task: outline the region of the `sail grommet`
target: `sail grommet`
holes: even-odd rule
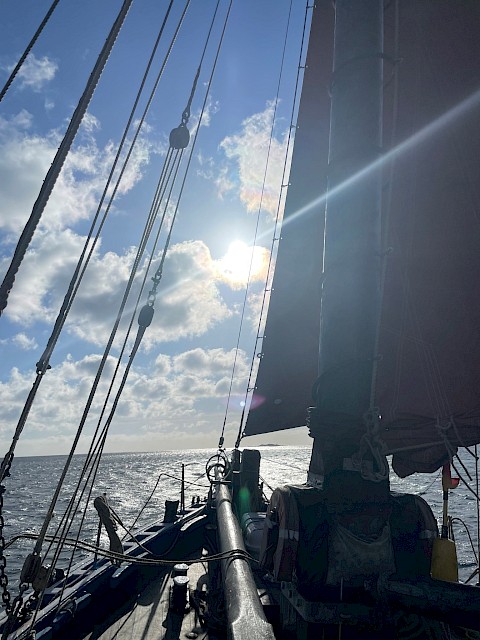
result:
[[[190,135],[189,131],[186,126],[182,123],[177,127],[173,129],[170,133],[169,140],[170,145],[173,149],[180,150],[184,149],[188,146],[190,139]]]

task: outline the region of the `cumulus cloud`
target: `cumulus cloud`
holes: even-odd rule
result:
[[[70,153],[20,268],[6,312],[10,319],[23,327],[46,321],[50,323],[55,318],[85,241],[84,237],[72,229],[76,224],[93,215],[113,160],[115,149],[111,141],[99,148],[94,135],[101,127],[94,115],[86,114],[77,142]],[[13,248],[37,198],[39,188],[52,161],[60,140],[59,132],[53,131],[43,137],[32,132],[32,120],[29,112],[23,111],[8,119],[0,117],[0,208],[0,231],[4,232],[0,240],[0,267],[3,272],[8,268]],[[128,246],[117,253],[113,251],[102,251],[100,242],[95,252],[77,303],[78,314],[85,312],[74,329],[75,312],[73,308],[70,330],[75,331],[78,336],[99,344],[105,339],[106,325],[116,313],[120,297],[132,265],[134,250]],[[138,146],[132,155],[117,194],[126,195],[142,177],[153,154],[163,153],[163,149],[153,140],[148,141],[140,136]],[[90,330],[86,324],[95,317]]]
[[[34,350],[38,348],[38,345],[34,337],[29,338],[25,333],[18,333],[12,338],[12,342],[23,350]]]
[[[115,419],[114,429],[117,442],[127,442],[131,428],[146,434],[194,435],[216,432],[217,424],[222,424],[230,386],[234,395],[231,406],[240,411],[248,373],[247,359],[243,351],[237,355],[236,376],[232,386],[230,378],[235,352],[221,349],[195,349],[174,356],[158,353],[158,346],[165,342],[175,343],[173,348],[182,349],[180,340],[201,336],[235,314],[222,296],[226,284],[232,288],[241,287],[222,273],[205,243],[198,240],[173,244],[169,249],[156,299],[154,320],[147,331]],[[87,114],[77,141],[70,155],[20,270],[5,313],[14,325],[14,342],[23,350],[38,348],[33,336],[45,335],[45,323],[52,327],[85,240],[83,223],[94,211],[115,151],[111,142],[100,147],[95,138],[102,125],[93,115]],[[66,324],[66,330],[75,340],[75,355],[58,364],[54,359],[42,385],[37,404],[29,422],[29,442],[49,441],[65,431],[71,434],[75,431],[100,358],[99,353],[91,354],[92,344],[100,352],[107,340],[135,257],[135,246],[108,246],[106,242],[97,245]],[[2,267],[6,268],[13,243],[30,212],[39,187],[56,151],[60,138],[56,130],[45,136],[34,134],[30,115],[25,110],[9,120],[0,119],[0,182],[6,186],[0,193],[0,227],[4,230]],[[32,375],[14,369],[0,387],[0,400],[6,408],[1,429],[4,442],[11,433],[32,382]],[[140,180],[153,155],[163,151],[155,143],[143,141],[134,155],[119,192],[125,195]],[[141,263],[127,307],[127,315],[131,314],[141,281],[145,275],[147,256]],[[121,335],[107,363],[108,372],[116,366]],[[91,430],[96,422],[93,417],[86,427]],[[153,271],[158,265],[159,259],[156,255],[152,265]],[[99,398],[107,385],[106,380],[101,386]],[[213,168],[209,158],[204,165]],[[144,291],[140,305],[147,299]],[[118,215],[112,222],[118,225]]]
[[[224,197],[227,193],[236,192],[249,212],[256,212],[260,207],[274,218],[278,207],[279,191],[281,185],[288,132],[278,137],[271,137],[272,125],[275,103],[270,101],[264,111],[253,115],[243,121],[241,131],[234,135],[224,138],[220,145],[228,161],[227,165],[220,169],[216,182],[219,196]],[[268,168],[265,180],[265,185],[262,184],[268,154]]]
[[[71,153],[20,269],[6,312],[10,319],[23,327],[46,322],[50,324],[56,317],[85,240],[82,235],[68,227],[91,215],[94,210],[114,153],[113,145],[109,143],[103,148],[98,148],[93,135],[101,125],[94,116],[87,116],[83,129],[83,136]],[[218,290],[219,273],[204,242],[186,242],[170,248],[157,298],[155,318],[145,337],[144,345],[147,349],[157,342],[201,335],[231,315]],[[55,132],[43,138],[30,132],[31,121],[26,111],[8,122],[0,119],[0,175],[5,188],[0,192],[1,226],[7,233],[3,238],[3,258],[0,265],[5,271],[9,263],[11,248],[31,210],[40,183],[53,158],[59,139]],[[130,245],[120,251],[104,251],[100,242],[96,248],[68,320],[66,329],[81,339],[100,346],[106,343],[134,260],[135,250]],[[126,193],[139,181],[152,153],[160,151],[145,141],[133,155],[119,193]],[[142,266],[135,281],[136,291],[144,274]],[[133,309],[133,294],[128,309]],[[159,262],[153,262],[153,270]]]
[[[112,426],[112,437],[119,442],[133,434],[156,436],[144,439],[144,449],[152,449],[152,442],[174,435],[180,438],[190,435],[197,438],[196,446],[201,445],[202,434],[218,434],[223,420],[228,389],[225,382],[231,374],[235,352],[218,349],[208,350],[197,349],[175,356],[161,355],[156,362],[163,361],[164,367],[153,367],[147,376],[140,368],[133,367],[119,404]],[[76,432],[85,402],[100,361],[100,354],[92,354],[76,360],[70,356],[62,363],[53,367],[45,376],[27,424],[21,445],[27,452],[31,442],[38,442],[39,438],[51,439]],[[0,385],[0,401],[4,409],[0,418],[0,439],[5,445],[13,434],[15,426],[32,383],[32,374],[21,374],[18,369],[12,369],[9,378]],[[86,424],[82,450],[87,448],[87,437],[96,425],[110,377],[117,364],[116,358],[110,356],[107,361],[103,378],[89,418]],[[248,364],[245,353],[241,351],[237,355],[237,377],[232,389],[234,393],[244,391]],[[66,451],[66,441],[62,440],[62,452]]]
[[[0,180],[2,187],[0,194],[0,229],[18,234],[28,219],[44,178],[52,162],[61,140],[61,134],[55,130],[42,137],[31,131],[32,120],[29,112],[23,111],[8,120],[0,118]],[[116,149],[112,142],[108,142],[102,147],[98,146],[93,135],[100,127],[98,120],[91,114],[86,114],[75,144],[68,156],[43,215],[39,228],[61,230],[93,215],[112,165]],[[130,191],[140,180],[153,154],[163,153],[163,146],[140,136],[118,189],[118,194],[123,195]]]
[[[187,241],[171,247],[166,259],[163,276],[157,299],[155,316],[150,339],[147,335],[147,340],[175,341],[181,338],[201,335],[218,323],[231,316],[231,312],[221,297],[216,281],[215,265],[208,248],[203,241]]]
[[[214,279],[213,262],[208,249],[202,241],[191,241],[172,246],[167,256],[155,303],[155,312],[153,320],[142,341],[143,348],[149,350],[156,344],[204,334],[210,328],[229,317],[231,313],[221,297]],[[122,293],[128,278],[129,269],[133,260],[133,251],[123,256],[111,253],[97,259],[84,284],[72,311],[71,330],[85,340],[99,344],[105,341],[115,318]],[[136,292],[144,274],[141,268],[136,279]],[[158,265],[158,259],[152,263],[151,275]],[[146,291],[142,296],[140,307],[145,303]],[[126,308],[131,313],[133,305],[132,301]],[[138,328],[135,322],[134,331]],[[137,297],[133,293],[132,300]]]
[[[173,245],[168,254],[157,296],[154,318],[143,339],[142,346],[148,350],[158,343],[201,335],[232,315],[222,298],[217,285],[215,264],[206,245],[200,240]],[[69,230],[59,232],[38,232],[34,250],[27,252],[5,313],[11,320],[22,326],[31,326],[36,322],[52,324],[59,310],[85,239]],[[111,251],[102,252],[100,243],[95,249],[67,321],[66,328],[70,333],[87,342],[102,346],[106,343],[118,311],[136,253],[135,248],[129,247],[122,254]],[[126,308],[126,319],[130,316],[144,274],[145,264],[138,272],[130,299]],[[158,265],[158,258],[153,262],[150,277]],[[145,291],[141,298],[140,307],[144,304],[147,295]],[[138,328],[134,322],[134,333]]]
[[[44,86],[54,78],[58,68],[58,64],[45,55],[41,58],[37,58],[34,53],[30,53],[26,59],[18,72],[19,88],[29,88],[36,92],[40,91]],[[8,69],[10,73],[16,65],[11,65]]]

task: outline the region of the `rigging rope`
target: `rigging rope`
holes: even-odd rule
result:
[[[153,279],[154,281],[154,286],[152,290],[149,294],[148,304],[142,309],[146,310],[141,314],[143,323],[144,316],[150,316],[150,309],[153,312],[152,306],[157,287],[161,277],[161,273],[167,249],[170,241],[174,223],[183,190],[191,161],[196,140],[199,131],[200,125],[205,109],[208,97],[208,93],[210,88],[217,62],[226,27],[226,22],[230,13],[231,5],[231,1],[229,7],[221,36],[212,70],[206,91],[204,100],[200,116],[199,122],[191,148],[189,157],[176,207],[167,238],[160,265]],[[194,87],[190,96],[187,106],[182,115],[182,122],[180,126],[185,126],[188,119],[191,103],[199,74],[199,69],[194,81]],[[105,440],[106,433],[113,417],[113,413],[119,398],[118,393],[114,403],[114,407],[104,428],[101,443],[102,448]],[[129,368],[136,351],[139,345],[145,329],[141,324],[134,349],[130,359]],[[82,420],[80,427],[83,427],[87,414],[90,408],[94,390],[92,389]],[[99,377],[103,369],[105,362],[105,355],[100,366],[94,383],[95,389],[98,384]],[[45,538],[46,532],[43,527],[38,541],[37,539],[36,550],[41,548],[41,537]],[[127,290],[121,305],[120,316],[123,312],[124,304],[129,291]],[[52,501],[52,506],[58,497],[58,492]],[[78,438],[75,439],[72,452],[76,446],[76,442],[78,442]],[[175,135],[171,140],[171,144],[175,144]],[[183,153],[184,147],[180,149],[175,150]],[[63,483],[64,475],[61,478],[59,485]],[[122,388],[126,379],[125,375],[122,384]],[[160,200],[157,196],[157,203],[160,204]],[[117,322],[114,330],[113,334],[118,326]],[[176,174],[178,170],[178,165],[174,173]],[[111,340],[107,348],[109,349],[111,345]],[[131,285],[132,277],[128,284]],[[209,32],[209,36],[212,29],[212,25]],[[57,559],[59,551],[56,555]],[[156,195],[158,196],[158,189]],[[189,143],[187,142],[184,146]]]
[[[7,306],[9,294],[14,284],[16,276],[53,189],[82,120],[104,68],[119,32],[122,26],[133,0],[124,0],[119,13],[103,47],[88,81],[82,96],[75,110],[64,137],[45,179],[28,221],[25,226],[16,247],[9,267],[0,288],[0,316]]]
[[[93,487],[107,435],[122,390],[126,381],[130,367],[146,328],[151,320],[148,311],[139,316],[139,329],[133,351],[130,356],[129,362],[119,391],[116,396],[113,407],[98,439],[97,437],[107,406],[128,340],[131,329],[148,273],[147,267],[137,300],[117,363],[97,425],[82,473],[79,478],[77,488],[70,501],[69,505],[57,530],[57,534],[62,526],[61,537],[66,537],[73,522],[73,515],[77,512],[87,486],[90,486],[77,535],[77,540],[79,538],[85,517],[87,506],[89,504]],[[151,209],[147,223],[147,228],[144,232],[141,244],[142,254],[146,244],[157,212]],[[83,476],[93,458],[93,463],[89,472],[87,480],[75,507],[74,508],[75,497],[78,492]],[[159,236],[165,217],[164,211],[150,259],[149,266],[156,248]],[[54,553],[52,564],[52,569],[58,560],[62,549],[61,545],[58,545]],[[67,571],[71,568],[74,557],[72,553]],[[134,268],[138,267],[139,261],[135,260]],[[169,172],[162,169],[162,176]],[[171,158],[171,154],[167,157],[166,164]],[[47,551],[47,556],[50,550],[51,544]],[[157,199],[157,206],[161,201]],[[168,200],[164,210],[168,207]],[[146,306],[147,310],[152,308]]]
[[[259,562],[246,551],[241,549],[233,549],[225,552],[197,558],[169,560],[161,559],[161,557],[149,551],[153,558],[140,558],[131,555],[116,553],[99,547],[86,541],[80,541],[80,543],[73,539],[66,539],[63,543],[67,546],[72,546],[76,545],[81,549],[85,551],[95,553],[99,556],[112,560],[123,562],[128,562],[129,564],[149,566],[164,566],[169,567],[180,563],[191,564],[207,562],[213,562],[224,559],[242,558],[257,563]],[[24,539],[29,540],[35,540],[39,534],[29,533],[25,533],[14,537],[7,543],[8,548],[18,540]],[[46,541],[54,541],[54,536],[47,536]]]
[[[198,125],[192,145],[183,181],[174,216],[171,225],[163,253],[160,265],[152,279],[154,282],[154,286],[152,290],[149,294],[148,304],[142,309],[151,309],[155,298],[157,286],[160,281],[167,248],[170,240],[174,222],[185,183],[199,130],[208,97],[209,91],[218,59],[219,54],[225,31],[227,21],[229,16],[232,2],[230,3],[221,37],[210,77],[203,104]],[[194,85],[187,106],[182,115],[182,124],[179,126],[185,126],[188,119],[190,107],[199,74],[199,69],[194,81]],[[104,443],[110,420],[104,427],[104,434],[101,441]],[[213,19],[207,39],[207,43],[211,33],[213,25]],[[206,45],[202,57],[202,61],[206,49]],[[215,19],[217,8],[213,17]],[[113,411],[110,416],[113,417]],[[217,7],[220,5],[218,1]]]
[[[183,152],[189,141],[189,134],[186,128],[190,114],[191,106],[200,72],[199,66],[186,107],[183,112],[181,126],[171,132],[170,139],[171,145],[164,165],[154,198],[154,202],[150,211],[150,220],[147,231],[144,235],[148,238],[169,181],[173,172],[173,178],[160,225],[145,273],[142,284],[122,349],[121,356],[127,343],[133,321],[155,251],[167,211]],[[101,434],[100,445],[97,452],[97,468],[108,431],[135,355],[146,328],[151,322],[153,315],[153,305],[154,297],[150,291],[148,304],[144,306],[140,312],[138,333],[128,364],[108,418]],[[120,355],[97,426],[95,440],[118,371],[121,359]],[[203,60],[215,19],[218,7],[218,3],[214,14],[202,56]],[[173,163],[169,169],[168,166],[175,151],[175,157]],[[167,174],[167,180],[162,188],[162,180]],[[161,278],[156,278],[156,287]],[[182,127],[180,135],[177,134]],[[89,493],[87,505],[90,497]]]
[[[305,38],[308,15],[309,10],[313,8],[307,3],[304,16],[303,27],[292,106],[289,131],[288,135],[282,172],[281,186],[276,209],[275,220],[265,283],[259,317],[255,342],[255,347],[251,362],[246,390],[239,427],[235,444],[235,449],[239,448],[243,433],[244,422],[248,404],[248,395],[254,391],[251,385],[254,373],[257,346],[260,340],[260,331],[264,317],[264,312],[266,305],[269,279],[272,275],[274,247],[278,240],[277,231],[280,224],[281,208],[287,172],[289,152],[292,140],[292,130],[296,127],[293,123],[297,102],[301,71],[304,67],[301,63],[305,47]],[[257,225],[255,231],[254,245],[256,242],[259,219],[264,190],[274,126],[280,88],[283,72],[286,48],[292,8],[292,1],[289,6],[289,10],[277,88],[273,118],[261,195],[261,199],[257,216]],[[229,391],[227,406],[219,444],[223,446],[223,442],[230,397]],[[230,387],[231,391],[232,386],[236,359],[242,327],[241,322],[239,330],[235,359]],[[248,286],[248,281],[242,311],[242,322],[247,300]],[[248,280],[249,280],[253,257],[252,251]]]
[[[89,475],[90,489],[87,499],[87,505],[90,499],[93,482],[95,478],[108,431],[112,421],[132,364],[144,334],[153,317],[153,307],[146,305],[140,312],[138,319],[139,327],[133,348],[119,388],[117,392],[111,409],[98,441],[95,456],[95,471],[91,470]],[[96,389],[111,345],[120,321],[130,289],[140,261],[138,252],[137,256],[124,297],[122,307],[117,318],[118,322],[112,331],[110,343],[107,350],[104,354],[104,359],[97,373],[94,385],[90,393],[88,405],[85,410],[77,434],[82,431],[91,406]],[[113,378],[99,419],[90,450],[92,451],[93,443],[99,431],[100,426],[115,379]],[[74,502],[70,501],[70,512],[63,522],[63,530],[61,538],[69,531],[73,521],[72,510]],[[59,545],[55,551],[51,566],[54,567],[59,557],[61,549]],[[148,232],[139,250],[143,253],[149,233]],[[40,553],[41,537],[37,541],[35,553]],[[53,509],[59,494],[56,494],[52,502],[49,512]],[[121,355],[117,361],[115,376],[121,363]],[[78,508],[86,487],[86,484],[77,503]],[[136,306],[130,323],[129,331],[132,326],[136,310]],[[122,354],[127,343],[129,332],[128,332],[123,345]],[[92,458],[88,456],[84,467],[85,469]],[[59,482],[59,488],[63,484],[64,476],[63,474]],[[149,218],[148,225],[151,231],[153,223]],[[79,489],[81,481],[81,476],[76,488]],[[70,569],[73,559],[73,554],[68,568]],[[41,535],[46,531],[45,527],[41,530]],[[48,526],[48,513],[45,522]],[[74,448],[76,445],[77,439],[74,443]],[[146,278],[146,272],[144,282]]]
[[[37,376],[30,391],[18,422],[8,456],[5,457],[0,470],[0,478],[4,477],[4,468],[13,453],[19,438],[25,425],[43,376],[50,367],[49,362],[74,300],[98,241],[105,222],[108,215],[144,122],[161,76],[181,23],[177,26],[177,30],[173,38],[144,111],[138,124],[131,144],[115,184],[93,242],[91,240],[106,196],[122,151],[151,67],[157,49],[173,4],[173,0],[171,0],[151,54],[118,148],[103,192],[78,262],[54,325],[53,330],[46,347],[36,366]],[[190,1],[188,0],[182,15],[182,21]],[[89,246],[90,250],[86,258],[85,257]]]
[[[30,217],[20,237],[9,268],[0,287],[0,315],[7,305],[8,296],[14,282],[16,274],[23,259],[64,162],[94,91],[131,4],[133,0],[125,0],[99,55],[81,98],[73,115],[65,135],[43,184],[39,195],[35,203]],[[42,377],[49,366],[47,360],[39,373],[37,364],[37,376],[28,397],[15,431],[10,448],[3,460],[0,469],[0,483],[2,483],[8,473],[14,454],[15,448],[22,431]],[[22,57],[2,93],[2,97],[10,85],[15,75],[53,12],[58,2],[54,2],[51,6],[25,53]],[[6,578],[5,569],[5,559],[2,554],[3,574]],[[8,582],[8,578],[4,588],[5,598]]]
[[[93,245],[89,242],[97,219],[101,210],[110,183],[130,126],[132,121],[161,37],[173,3],[172,0],[165,15],[145,72],[126,126],[105,188],[93,223],[82,254],[71,282],[61,310],[55,324],[54,330],[46,348],[37,366],[37,374],[41,377],[49,367],[48,363],[49,359],[72,304],[80,283],[99,237],[100,233],[116,193],[149,108],[153,99],[154,94],[170,53],[189,4],[190,0],[186,4],[178,25],[158,74],[145,109],[137,127],[134,137],[114,188]],[[17,428],[16,441],[24,425],[33,400],[40,381],[38,376],[33,388]],[[86,249],[91,244],[91,249],[74,290],[75,281],[81,265]],[[141,244],[143,250],[146,241],[144,233]]]
[[[480,501],[477,496],[476,506],[477,528],[477,571],[480,576]],[[475,452],[475,473],[476,493],[478,497],[480,494],[480,490],[479,467],[479,459],[477,453],[477,445],[475,445],[474,454]]]
[[[24,52],[15,66],[0,93],[0,103],[3,98],[16,77],[24,62],[47,23],[60,0],[54,0],[34,35],[27,46]]]
[[[146,107],[140,121],[112,193],[101,223],[97,231],[94,242],[90,243],[91,238],[123,147],[151,66],[162,34],[173,3],[171,0],[158,35],[126,126],[93,221],[61,308],[57,317],[53,330],[46,347],[36,366],[37,370],[37,376],[30,391],[17,425],[10,449],[2,464],[0,471],[0,478],[3,478],[6,466],[13,453],[24,427],[43,376],[50,367],[49,361],[68,314],[96,245],[127,165],[155,92],[178,31],[178,26],[153,89]],[[90,245],[91,248],[80,274],[80,269],[84,259],[86,251]],[[187,2],[180,21],[182,21],[189,3]],[[91,75],[91,79],[95,74],[95,67]],[[68,134],[67,130],[64,141]]]
[[[164,68],[177,34],[181,24],[190,0],[188,0],[184,10],[178,26],[169,48],[168,52],[156,81],[154,88],[152,91],[149,101],[145,110],[141,121],[139,125],[133,142],[124,164],[120,175],[110,201],[109,206],[110,207],[112,200],[118,187],[119,182],[124,171],[126,166],[126,162],[127,162],[129,158],[140,129],[141,124],[145,118],[147,110],[153,98],[153,95],[156,88],[159,80]],[[48,514],[45,519],[44,526],[48,527],[52,510],[55,503],[58,497],[58,493],[54,498]],[[21,426],[23,427],[24,420],[23,418],[27,419],[25,414],[28,414],[29,406],[27,405],[26,411],[24,408],[24,414],[22,414]],[[34,386],[33,392],[29,395],[34,395],[38,386],[40,380],[37,376],[36,384]],[[45,358],[42,362],[43,374],[47,368],[47,361]],[[65,474],[68,467],[69,467],[71,458],[69,458],[65,466],[64,472]],[[71,455],[73,454],[73,450],[76,448],[76,444],[78,440],[75,440],[72,448]],[[70,308],[74,295],[68,301],[68,309]],[[64,475],[60,479],[59,485],[59,489],[63,483]],[[168,13],[168,11],[162,26],[161,30],[162,32],[165,25],[165,21]],[[150,67],[153,58],[154,52],[153,52],[149,62]],[[134,106],[129,122],[130,123],[133,117]],[[113,167],[109,177],[110,180],[113,173],[114,168]],[[65,526],[69,518],[65,517],[64,526]],[[104,197],[106,193],[108,188],[108,184],[104,191]],[[127,131],[125,131],[122,143],[125,139]],[[92,246],[89,257],[89,259],[93,251],[93,247]],[[97,215],[100,210],[102,203],[100,203]],[[158,37],[155,47],[155,50],[158,45]],[[117,160],[120,153],[120,149],[117,153]],[[104,216],[102,223],[103,224],[108,208]],[[82,274],[84,273],[86,268],[86,263],[85,265]],[[19,432],[14,441],[18,440]],[[142,84],[142,88],[145,81],[145,75]],[[103,371],[104,360],[101,365]],[[97,240],[100,230],[100,228],[97,234]],[[136,266],[138,266],[139,260],[137,260]],[[75,294],[78,289],[78,283],[75,292]],[[63,318],[62,327],[66,315]],[[60,323],[57,322],[57,330]],[[29,397],[28,399],[33,401],[33,398]],[[136,107],[138,100],[138,95],[137,100],[135,104]],[[71,501],[70,506],[74,503]],[[38,552],[37,548],[34,553]],[[146,72],[148,74],[148,68]],[[143,249],[145,244],[143,243]],[[160,38],[161,32],[159,36]],[[86,245],[87,247],[88,241]],[[90,399],[92,399],[92,395]],[[67,300],[64,301],[67,302]]]

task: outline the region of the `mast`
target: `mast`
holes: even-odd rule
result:
[[[333,469],[343,469],[343,461],[357,451],[360,439],[365,430],[364,417],[371,407],[371,391],[380,300],[381,268],[381,178],[378,160],[381,149],[383,73],[383,4],[381,0],[336,0],[334,50],[327,199],[325,225],[319,360],[319,375],[315,407],[310,412],[310,427],[314,442],[308,479],[314,482]]]

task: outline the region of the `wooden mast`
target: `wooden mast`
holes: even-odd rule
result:
[[[381,178],[378,160],[381,149],[383,74],[383,2],[379,0],[336,0],[335,8],[334,56],[330,134],[328,192],[326,210],[319,361],[319,377],[317,389],[317,405],[311,413],[310,426],[314,442],[309,474],[310,480],[317,480],[330,470],[343,468],[343,460],[357,450],[360,438],[365,429],[364,418],[371,405],[372,374],[380,300],[381,258]]]

